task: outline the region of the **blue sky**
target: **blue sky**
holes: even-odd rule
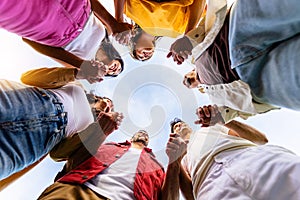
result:
[[[166,158],[164,152],[164,148],[168,139],[169,129],[169,121],[175,117],[179,117],[191,124],[196,120],[195,109],[199,106],[210,103],[205,95],[201,94],[194,90],[186,89],[182,84],[182,75],[192,69],[192,65],[189,62],[182,66],[175,65],[172,60],[166,60],[168,39],[162,39],[157,46],[157,50],[154,56],[151,60],[144,62],[139,62],[132,60],[128,54],[127,49],[119,46],[122,52],[122,55],[125,60],[125,70],[118,78],[108,79],[101,83],[92,85],[83,82],[87,90],[91,90],[100,95],[111,97],[115,103],[116,110],[124,113],[125,118],[119,130],[110,135],[108,140],[117,141],[122,141],[131,137],[134,131],[140,129],[145,129],[149,131],[150,135],[150,146],[158,156],[162,163],[166,165]],[[56,62],[36,52],[21,41],[22,40],[17,36],[0,29],[0,59],[2,63],[0,74],[0,78],[18,81],[21,74],[29,69],[41,67],[48,67],[59,66]],[[300,113],[286,109],[282,109],[250,118],[245,122],[264,132],[267,136],[271,144],[275,144],[283,146],[293,151],[297,154],[300,154],[300,148],[297,141],[300,141],[299,125]],[[43,162],[34,169],[0,193],[0,199],[25,200],[36,199],[43,190],[52,183],[54,176],[62,167],[63,163],[56,163],[47,157]],[[193,124],[194,129],[198,128]],[[111,4],[107,5],[111,9]]]

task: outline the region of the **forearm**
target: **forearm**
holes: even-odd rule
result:
[[[91,6],[94,13],[97,18],[108,28],[109,28],[112,33],[114,33],[114,27],[117,23],[117,21],[105,8],[98,0],[91,0]]]
[[[180,165],[181,165],[179,161],[175,161],[168,165],[165,180],[162,189],[162,199],[165,200],[174,200],[179,199],[179,190],[180,186],[179,179],[180,169]]]
[[[264,144],[268,142],[268,140],[266,136],[261,132],[248,125],[238,121],[234,120],[233,120],[228,123],[225,124],[226,127],[230,129],[236,131],[234,132],[238,133],[239,137],[246,139],[260,145],[260,144]]]
[[[80,68],[81,65],[84,60],[69,52],[60,47],[54,47],[38,43],[27,39],[23,38],[24,43],[25,42],[33,48],[40,53],[50,57],[64,62],[77,68]]]
[[[193,191],[192,182],[190,177],[186,172],[182,166],[181,164],[180,168],[180,172],[179,179],[180,187],[182,194],[185,198],[187,200],[194,200]]]
[[[115,17],[118,22],[122,22],[124,21],[123,16],[124,11],[124,7],[126,0],[114,0],[115,13]]]

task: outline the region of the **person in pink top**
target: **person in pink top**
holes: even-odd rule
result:
[[[76,55],[75,51],[70,51],[63,49],[70,44],[84,32],[90,32],[85,29],[91,29],[92,32],[97,30],[98,22],[92,23],[88,26],[88,22],[94,17],[102,23],[101,32],[102,38],[95,39],[100,43],[97,43],[98,47],[105,36],[105,31],[103,25],[114,35],[118,35],[118,42],[125,43],[129,40],[131,27],[125,23],[118,23],[112,15],[96,0],[63,0],[59,1],[51,0],[44,0],[42,1],[34,0],[26,1],[4,0],[0,2],[0,27],[18,35],[22,37],[27,41],[35,42],[43,47],[42,53],[66,63],[83,71],[87,78],[94,77],[94,81],[100,80],[109,70],[103,66],[111,64],[101,60],[105,65],[87,60],[80,55]]]

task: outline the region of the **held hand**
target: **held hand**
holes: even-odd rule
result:
[[[202,127],[205,127],[212,126],[218,123],[224,123],[224,121],[222,117],[220,111],[219,113],[218,106],[216,105],[210,105],[206,106],[200,107],[196,110],[196,115],[198,116],[199,120],[195,121],[195,124],[201,124]]]
[[[119,22],[115,28],[114,28],[113,32],[113,36],[114,36],[116,41],[123,45],[128,45],[131,37],[132,37],[132,25],[127,23]]]
[[[122,113],[114,112],[106,113],[102,112],[98,115],[97,120],[100,126],[103,131],[103,133],[107,136],[113,132],[114,130],[118,129],[121,123],[123,118],[123,114]]]
[[[93,84],[92,83],[100,82],[102,81],[104,76],[107,74],[108,68],[108,67],[101,62],[95,61],[94,60],[88,61],[84,60],[75,78],[78,79],[86,79],[89,83]]]
[[[170,137],[166,147],[166,153],[169,158],[169,163],[171,163],[175,161],[181,161],[181,160],[186,153],[187,149],[188,140],[183,140],[180,136],[179,134],[173,133],[169,135],[171,136]]]
[[[167,58],[171,57],[172,55],[174,62],[175,62],[179,65],[183,63],[185,59],[187,59],[189,55],[191,55],[192,50],[193,48],[192,44],[188,38],[188,37],[185,36],[181,38],[176,40],[171,46],[170,48],[170,52],[168,53]]]

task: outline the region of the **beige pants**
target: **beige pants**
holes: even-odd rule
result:
[[[84,185],[76,185],[56,182],[50,186],[42,193],[38,199],[39,200],[110,200],[107,198],[97,194],[90,189]]]

